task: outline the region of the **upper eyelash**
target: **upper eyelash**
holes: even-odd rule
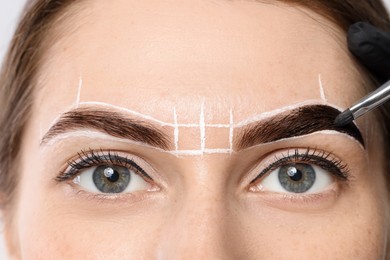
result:
[[[282,153],[282,155],[279,159],[276,155],[275,157],[275,161],[268,166],[259,173],[250,183],[252,184],[269,172],[281,166],[286,163],[300,162],[307,163],[311,163],[316,165],[330,172],[341,180],[346,181],[350,179],[348,166],[340,160],[334,158],[331,153],[315,149],[307,148],[305,153],[299,152],[299,149],[294,149],[294,154],[289,155],[291,150],[287,150],[287,155]]]
[[[152,181],[152,179],[142,168],[131,159],[127,157],[121,156],[116,152],[110,151],[112,150],[105,151],[101,149],[97,151],[90,149],[87,151],[83,150],[77,153],[77,159],[72,159],[67,162],[69,170],[61,171],[59,176],[54,179],[59,182],[67,181],[74,178],[79,174],[81,170],[92,167],[102,165],[100,164],[109,163],[115,165],[119,165],[125,167],[131,168],[133,169],[142,176]]]

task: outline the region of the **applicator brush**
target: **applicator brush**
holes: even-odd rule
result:
[[[375,108],[379,106],[385,102],[390,98],[390,79],[380,87],[366,96],[360,100],[350,108],[344,111],[337,116],[334,122],[336,126],[344,126],[350,123],[354,120]]]

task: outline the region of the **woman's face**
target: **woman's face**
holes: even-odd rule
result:
[[[77,15],[65,19],[54,34],[55,42],[47,52],[36,90],[34,108],[23,142],[19,188],[10,234],[14,242],[13,246],[23,258],[40,259],[78,258],[87,259],[199,259],[308,259],[329,258],[356,259],[375,259],[383,257],[386,238],[388,206],[383,164],[383,152],[377,124],[368,116],[358,122],[357,127],[335,128],[332,123],[336,113],[333,107],[345,109],[364,94],[364,83],[346,48],[345,35],[329,22],[311,11],[291,6],[242,1],[205,0],[201,1],[102,1],[89,1],[71,11]]]

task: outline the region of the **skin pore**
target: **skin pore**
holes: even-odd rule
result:
[[[21,175],[13,220],[7,231],[9,246],[15,257],[37,259],[81,258],[86,259],[234,259],[338,259],[383,259],[386,245],[388,205],[380,137],[372,135],[378,131],[376,121],[369,117],[357,123],[363,138],[356,129],[342,132],[327,128],[265,142],[256,130],[251,143],[237,143],[244,130],[274,111],[298,104],[306,104],[298,107],[326,105],[346,108],[363,95],[365,83],[347,51],[343,33],[328,21],[311,11],[287,5],[261,3],[250,1],[193,0],[185,1],[159,1],[97,0],[86,1],[71,11],[77,13],[72,21],[65,21],[57,29],[64,35],[47,51],[45,62],[41,70],[31,119],[24,137],[21,158]],[[109,194],[96,193],[87,177],[103,158],[108,163],[129,167],[137,176],[132,192]],[[283,166],[280,161],[315,164],[320,187],[303,194],[282,192],[272,177],[274,171]],[[141,116],[98,106],[99,101],[173,124],[164,126],[145,119],[140,129]],[[165,152],[179,150],[230,149],[233,144],[234,152],[209,153],[182,155]],[[127,119],[128,128],[118,127],[124,120],[113,117],[108,122],[102,119],[116,111]],[[234,130],[231,138],[232,123],[261,119]],[[65,114],[76,103],[78,107],[70,114]],[[136,131],[150,133],[153,135],[134,135]],[[105,131],[97,131],[90,125],[103,127]],[[286,109],[275,118],[295,110]],[[318,83],[319,73],[322,79],[321,89]],[[211,127],[222,124],[229,127]]]

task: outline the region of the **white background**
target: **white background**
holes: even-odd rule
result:
[[[27,0],[0,0],[0,64],[6,51],[8,47],[9,42],[12,36],[17,21],[23,7],[26,1]],[[0,260],[6,259],[5,254],[5,248],[0,237]],[[390,0],[384,0],[385,4],[390,8]]]

